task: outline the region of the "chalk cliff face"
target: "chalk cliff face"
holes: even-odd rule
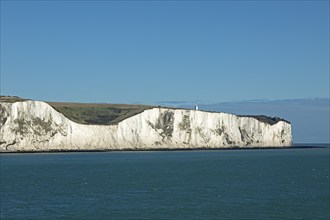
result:
[[[126,119],[114,125],[84,125],[73,122],[44,102],[36,101],[25,101],[12,103],[0,102],[0,152],[31,151],[103,150],[174,149],[215,148],[238,147],[283,147],[292,145],[291,124],[281,119],[275,123],[262,122],[253,117],[247,117],[224,113],[215,113],[191,110],[159,108],[153,108]]]

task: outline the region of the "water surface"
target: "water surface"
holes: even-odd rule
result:
[[[8,154],[0,154],[1,172],[0,187],[1,219],[329,219],[330,194],[329,189],[329,147],[317,148],[304,147],[291,149],[225,150],[197,151],[130,152],[66,153]]]

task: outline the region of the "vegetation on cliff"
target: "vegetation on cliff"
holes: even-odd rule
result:
[[[56,110],[71,120],[78,123],[83,124],[106,125],[115,124],[125,119],[138,114],[142,112],[147,109],[153,108],[154,106],[141,105],[125,104],[112,104],[90,103],[83,103],[61,102],[45,102],[50,105]],[[12,103],[20,101],[24,101],[29,100],[15,96],[0,96],[0,101],[3,102]]]
[[[3,102],[12,103],[20,101],[25,101],[29,99],[26,99],[15,96],[0,96],[0,102]]]
[[[84,103],[77,103],[55,102],[46,102],[50,105],[56,110],[71,120],[83,124],[87,124],[106,125],[115,124],[127,118],[131,117],[140,113],[147,109],[153,108],[152,106],[142,105],[118,104],[106,104]]]
[[[116,124],[125,119],[131,117],[140,113],[148,109],[154,108],[155,106],[142,105],[124,104],[114,104],[92,103],[84,103],[62,102],[46,102],[50,105],[56,110],[71,120],[78,123],[83,124],[106,125]],[[280,118],[276,117],[270,117],[262,115],[236,115],[239,117],[252,117],[260,121],[271,125],[275,124],[280,121],[290,122]],[[14,103],[14,102],[30,100],[14,96],[0,96],[0,101],[3,102]],[[179,125],[185,127],[186,124]],[[172,109],[177,109],[175,108],[169,108]]]

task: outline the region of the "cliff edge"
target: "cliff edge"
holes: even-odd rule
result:
[[[47,103],[39,101],[24,100],[15,102],[8,102],[0,101],[0,152],[52,151],[104,150],[131,150],[166,149],[189,149],[212,148],[251,147],[288,147],[292,145],[291,124],[285,120],[260,116],[241,116],[225,113],[156,107],[148,108],[114,124],[106,125],[97,125],[81,124],[70,120]]]

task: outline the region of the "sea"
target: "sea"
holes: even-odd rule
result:
[[[282,149],[200,150],[172,151],[76,152],[66,153],[20,153],[0,154],[0,194],[0,220],[11,219],[199,219],[329,219],[330,202],[329,177],[330,144],[308,144]]]

